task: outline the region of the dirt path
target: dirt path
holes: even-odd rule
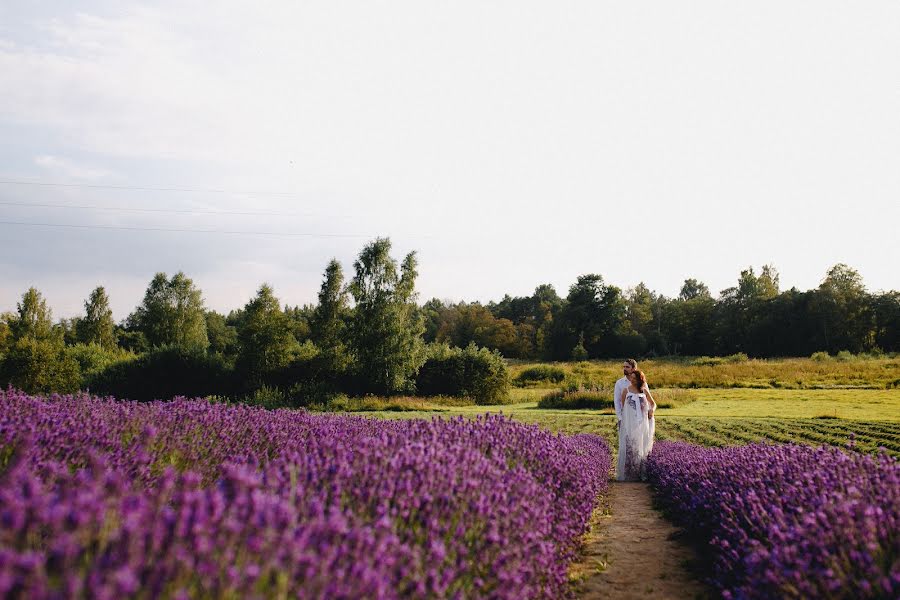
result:
[[[611,482],[609,496],[593,515],[591,532],[586,536],[582,561],[572,567],[571,576],[580,581],[574,585],[578,597],[585,600],[599,598],[609,599],[656,598],[689,599],[713,597],[711,591],[690,573],[689,567],[697,558],[690,548],[677,540],[678,530],[657,511],[652,508],[651,492],[648,484]]]

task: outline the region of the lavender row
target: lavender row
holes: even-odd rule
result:
[[[664,506],[678,523],[707,543],[714,562],[713,582],[727,598],[900,598],[900,463],[885,454],[876,457],[845,452],[838,448],[756,444],[722,449],[704,448],[680,442],[658,442],[648,460],[648,476]]]
[[[567,593],[566,572],[597,495],[605,489],[610,460],[607,444],[595,435],[561,436],[496,415],[477,419],[385,421],[211,404],[200,400],[139,404],[82,396],[57,396],[45,399],[8,391],[0,394],[0,596],[30,598],[161,598],[230,597],[238,598],[557,597]]]

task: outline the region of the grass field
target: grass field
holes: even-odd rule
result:
[[[697,401],[676,408],[657,411],[657,439],[681,440],[708,446],[734,445],[759,441],[846,445],[853,433],[857,450],[876,453],[881,446],[894,456],[900,457],[900,390],[840,389],[826,390],[742,389],[697,389]],[[488,412],[501,412],[521,421],[538,424],[555,432],[574,433],[598,433],[613,442],[616,438],[614,411],[537,409],[537,400],[549,390],[542,388],[512,390],[517,403],[500,406],[439,406],[417,399],[417,410],[404,412],[388,411],[372,411],[360,414],[384,418],[419,418],[464,416],[469,417]]]
[[[639,368],[645,372],[652,387],[713,388],[751,388],[816,389],[825,388],[880,389],[900,387],[900,357],[884,357],[880,358],[856,357],[840,360],[836,358],[817,360],[806,358],[738,360],[734,362],[715,362],[720,359],[701,358],[647,360],[639,362]],[[591,361],[576,363],[555,363],[549,366],[563,370],[567,379],[578,381],[613,382],[621,376],[621,361]],[[525,371],[534,367],[547,366],[547,363],[523,363],[511,364],[510,371],[514,381]]]

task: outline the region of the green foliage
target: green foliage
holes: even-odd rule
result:
[[[57,339],[61,342],[61,336],[54,334],[51,311],[41,293],[36,288],[32,287],[23,294],[22,300],[17,305],[17,316],[9,323],[14,340],[28,339],[38,341]]]
[[[77,391],[81,383],[81,375],[78,364],[73,357],[68,356],[60,340],[46,339],[35,339],[31,337],[24,337],[15,341],[8,350],[0,363],[0,385],[11,385],[29,393],[72,392]]]
[[[855,359],[854,355],[850,352],[846,350],[841,350],[843,351],[838,352],[835,358],[839,361],[843,362],[847,362],[852,361]]]
[[[515,385],[524,386],[539,383],[548,383],[557,384],[562,383],[566,376],[566,371],[560,367],[549,365],[539,365],[527,368],[518,374],[515,380]]]
[[[510,381],[508,372],[501,356],[498,352],[470,345],[463,349],[439,344],[429,347],[428,356],[420,370],[416,382],[416,387],[419,394],[426,396],[452,396],[473,398],[477,404],[500,404],[506,402],[509,394]]]
[[[538,408],[573,409],[584,409],[601,410],[614,409],[612,394],[605,391],[599,392],[586,390],[582,391],[565,391],[562,390],[549,393],[538,402]]]
[[[236,327],[227,323],[224,316],[214,311],[207,311],[205,314],[207,333],[210,345],[207,351],[218,354],[224,357],[234,357],[237,355],[239,346],[238,341],[238,333]]]
[[[826,362],[831,360],[833,358],[826,352],[822,351],[818,351],[813,353],[810,357],[811,360],[818,362]]]
[[[579,337],[578,343],[576,345],[572,350],[570,358],[574,361],[586,361],[589,356],[587,351],[584,346],[584,336],[583,331]]]
[[[552,354],[556,359],[567,359],[572,357],[572,351],[580,345],[585,349],[589,357],[610,356],[617,352],[616,333],[621,329],[626,313],[626,306],[619,288],[606,284],[600,274],[578,276],[576,283],[571,286],[565,303],[560,311],[559,317],[555,319],[551,342]]]
[[[692,359],[691,364],[697,366],[714,366],[745,362],[749,360],[747,354],[742,352],[722,357],[715,357],[703,356]]]
[[[134,353],[116,346],[110,347],[104,347],[94,343],[88,344],[81,343],[65,347],[65,354],[73,359],[78,364],[82,377],[87,381],[106,369],[117,363],[136,360],[138,356]]]
[[[355,276],[349,288],[356,304],[350,327],[351,350],[356,360],[357,371],[368,383],[369,391],[389,395],[411,390],[414,385],[414,378],[424,360],[422,335],[424,328],[419,310],[415,304],[414,284],[417,276],[415,252],[409,253],[403,261],[398,275],[396,261],[390,257],[391,242],[385,238],[378,238],[363,249],[354,264]]]
[[[199,397],[214,395],[229,395],[234,385],[232,375],[221,356],[173,346],[155,348],[135,359],[113,363],[88,381],[90,390],[95,393],[112,395],[118,398],[146,401],[157,399],[169,399],[176,396]]]
[[[76,329],[78,341],[84,344],[93,344],[105,348],[110,349],[116,346],[115,325],[113,319],[108,297],[104,287],[100,286],[93,290],[85,305],[85,316],[77,321]]]
[[[238,334],[240,349],[237,366],[238,370],[244,377],[249,387],[254,388],[265,380],[266,375],[287,367],[297,356],[300,346],[290,329],[288,316],[280,309],[279,302],[269,285],[263,284],[259,289],[256,296],[245,305]]]
[[[9,312],[0,313],[0,360],[11,345],[13,341],[13,333],[10,325],[15,317],[13,313]]]
[[[205,351],[209,345],[204,308],[201,292],[183,272],[179,272],[170,279],[163,273],[157,273],[152,280],[147,289],[142,303],[128,319],[129,329],[140,331],[146,336],[147,341],[151,347],[173,346],[193,351]]]
[[[312,340],[319,349],[328,370],[335,373],[342,373],[348,370],[353,362],[345,341],[347,336],[347,324],[349,313],[347,292],[344,287],[344,278],[340,263],[333,259],[326,268],[325,277],[318,296],[319,301],[312,316],[310,326]]]
[[[243,403],[269,409],[287,408],[292,406],[288,397],[280,388],[263,385],[242,400]]]

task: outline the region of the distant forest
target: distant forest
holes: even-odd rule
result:
[[[461,374],[462,365],[500,380],[498,357],[550,361],[580,360],[616,357],[746,355],[750,357],[808,356],[816,352],[889,353],[900,351],[900,291],[868,292],[858,271],[842,263],[830,268],[817,288],[780,290],[778,271],[770,265],[742,270],[734,285],[714,296],[703,282],[687,278],[678,296],[670,299],[642,283],[625,291],[605,281],[601,274],[582,274],[561,297],[551,284],[538,285],[531,296],[509,297],[485,305],[475,302],[445,303],[435,298],[419,305],[415,289],[418,265],[412,252],[400,264],[390,256],[390,240],[381,238],[365,247],[354,264],[354,277],[345,282],[342,267],[336,260],[327,265],[317,303],[303,306],[282,305],[271,286],[263,284],[254,298],[225,315],[205,309],[202,293],[186,275],[158,273],[149,284],[142,303],[122,322],[114,324],[105,288],[97,287],[86,301],[83,316],[54,322],[46,300],[36,288],[25,291],[15,310],[0,314],[0,384],[11,383],[30,390],[97,389],[119,390],[109,382],[137,379],[128,369],[139,363],[148,378],[178,370],[208,373],[209,383],[194,387],[216,391],[224,373],[233,379],[223,394],[248,394],[261,386],[330,381],[343,392],[392,394],[423,389],[420,372],[432,359],[432,383],[455,377],[460,386],[475,376]],[[468,349],[470,354],[450,356],[453,349]]]

